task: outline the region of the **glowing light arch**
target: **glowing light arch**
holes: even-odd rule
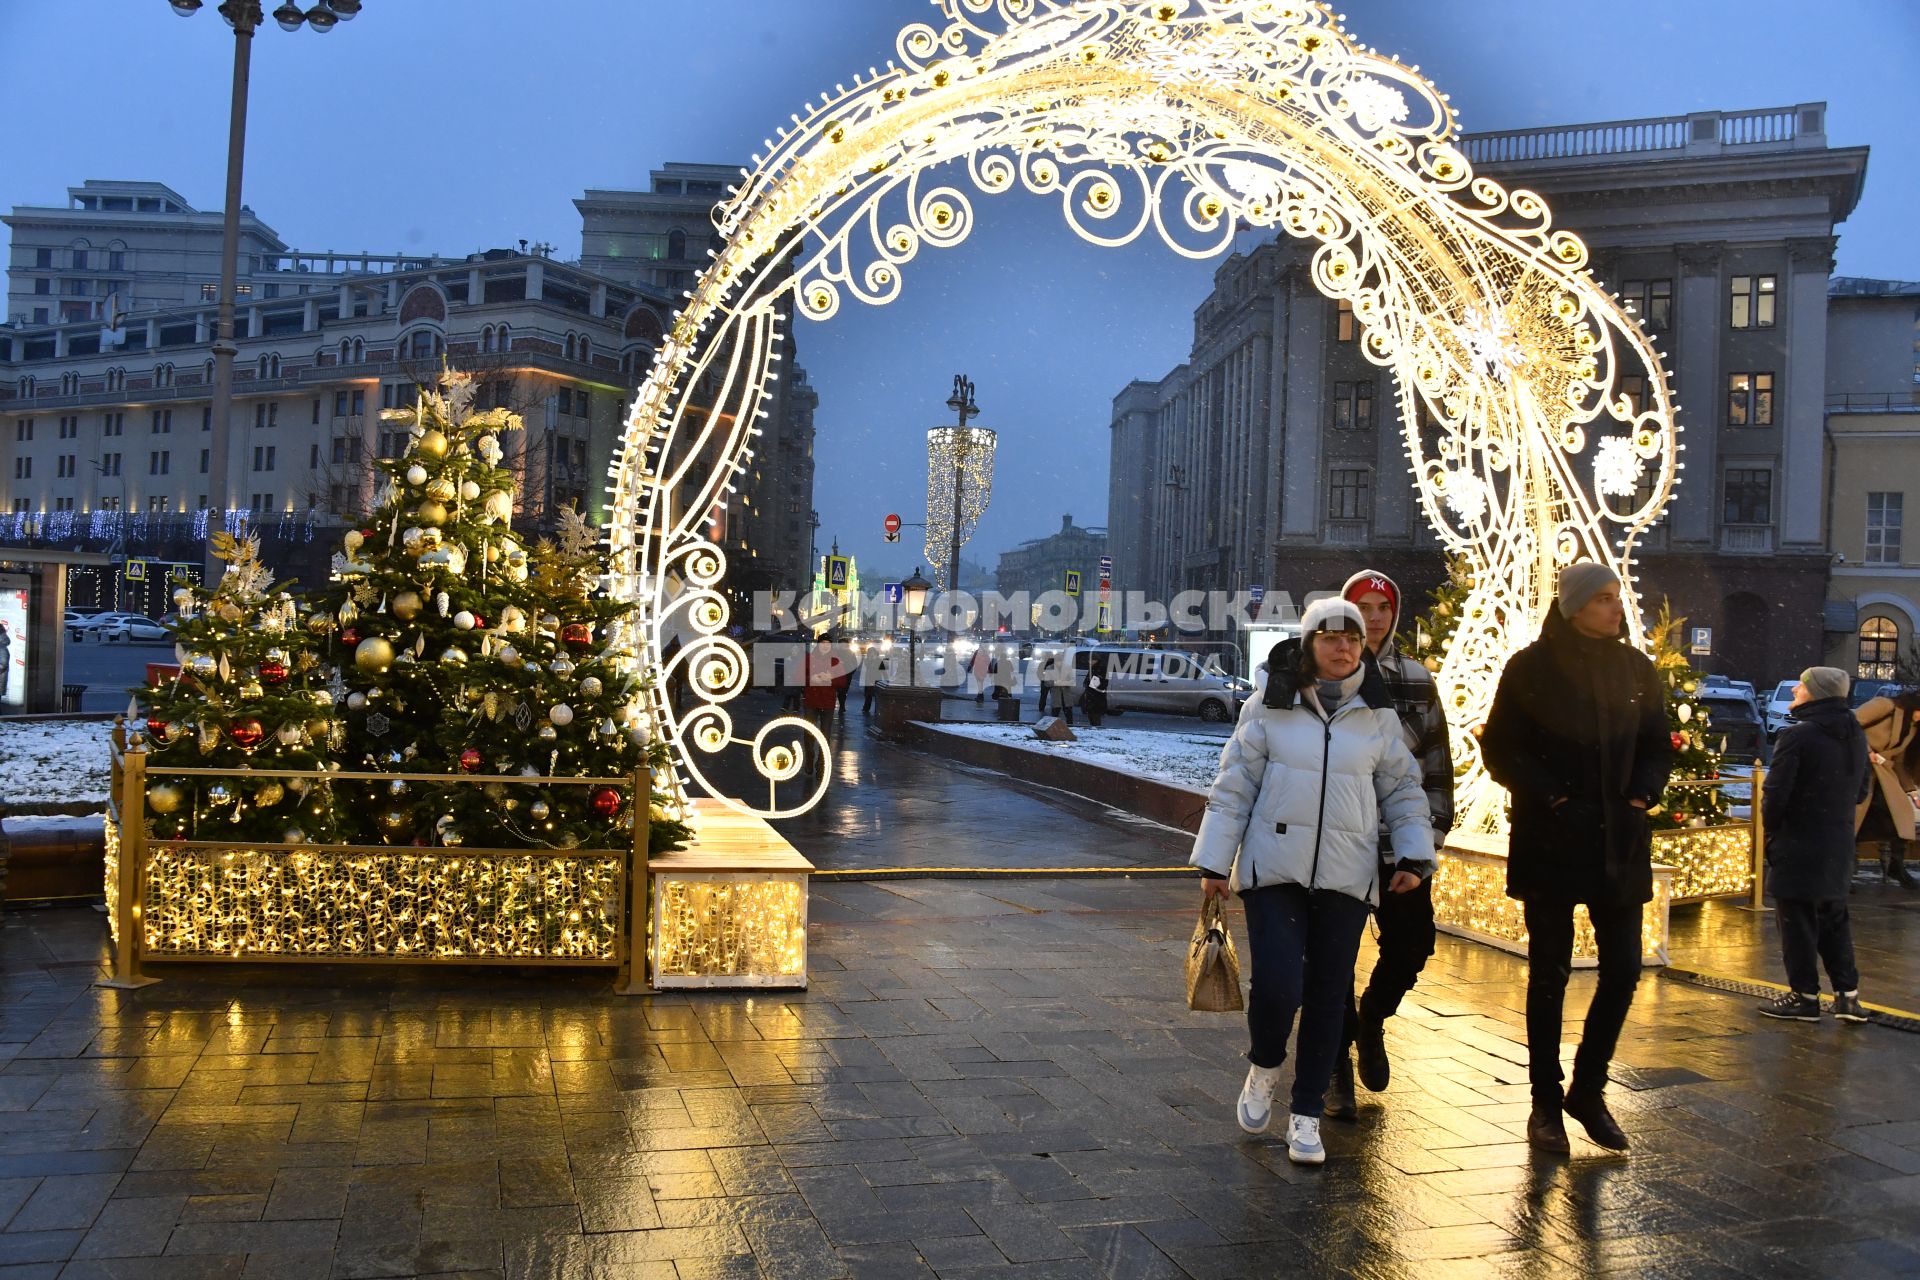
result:
[[[1631,586],[1634,542],[1664,510],[1681,464],[1669,387],[1657,353],[1626,311],[1587,273],[1584,243],[1556,228],[1541,197],[1473,174],[1446,99],[1413,69],[1354,43],[1323,4],[1265,0],[935,0],[942,21],[907,25],[897,39],[897,61],[827,95],[773,141],[714,217],[725,242],[665,337],[637,398],[611,478],[613,588],[642,602],[637,626],[617,639],[652,665],[675,634],[684,640],[662,674],[686,674],[697,704],[683,717],[657,692],[650,712],[675,753],[678,787],[707,782],[706,756],[745,747],[768,784],[768,803],[737,806],[777,818],[806,810],[825,792],[827,769],[800,800],[782,805],[776,791],[828,745],[804,720],[782,717],[747,739],[735,733],[726,703],[747,685],[748,657],[723,631],[728,608],[716,589],[725,562],[706,525],[748,457],[776,370],[785,311],[824,321],[848,298],[879,305],[898,297],[917,252],[964,241],[975,214],[951,164],[983,195],[1021,189],[1058,198],[1068,226],[1093,244],[1124,245],[1151,230],[1176,252],[1200,259],[1224,252],[1239,227],[1275,228],[1312,243],[1311,278],[1327,297],[1347,300],[1364,332],[1361,351],[1396,378],[1413,481],[1441,541],[1476,565],[1476,582],[1441,666],[1440,687],[1460,730],[1482,723],[1504,660],[1536,634],[1559,566],[1583,557],[1611,564]],[[1498,828],[1502,794],[1485,776],[1471,732],[1458,732],[1461,813],[1470,829]],[[1637,609],[1628,601],[1634,643],[1642,643]]]

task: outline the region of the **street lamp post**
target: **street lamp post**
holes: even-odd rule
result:
[[[931,584],[916,567],[913,575],[902,583],[902,591],[906,611],[909,617],[909,687],[917,686],[917,663],[916,652],[917,624],[924,613]]]
[[[217,10],[234,31],[235,41],[230,108],[221,269],[215,337],[211,347],[215,365],[210,417],[208,506],[210,526],[223,529],[230,501],[231,405],[235,354],[234,323],[239,225],[252,37],[265,20],[260,0],[223,0]],[[360,12],[362,0],[319,0],[305,11],[285,0],[271,14],[282,30],[294,31],[305,25],[323,35]],[[222,566],[208,542],[203,579],[209,587],[217,583]],[[203,6],[203,0],[168,0],[175,14],[190,18]]]
[[[948,593],[957,592],[961,541],[962,489],[966,443],[966,428],[969,419],[978,415],[979,410],[974,400],[974,384],[963,374],[954,376],[954,390],[946,403],[948,408],[956,412],[958,432],[954,466],[953,518],[947,587]]]

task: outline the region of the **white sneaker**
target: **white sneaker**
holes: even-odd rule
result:
[[[1263,1068],[1253,1064],[1249,1071],[1237,1104],[1237,1117],[1241,1128],[1251,1134],[1263,1134],[1270,1124],[1272,1098],[1279,1080],[1280,1067]]]
[[[1288,1154],[1290,1161],[1296,1164],[1319,1165],[1324,1163],[1327,1154],[1320,1138],[1320,1118],[1294,1114],[1290,1116],[1287,1134]]]

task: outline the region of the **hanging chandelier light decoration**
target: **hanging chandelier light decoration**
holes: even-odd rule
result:
[[[942,427],[928,430],[927,510],[925,552],[928,561],[935,566],[938,589],[951,592],[958,584],[948,581],[950,552],[968,543],[991,500],[997,435],[992,429],[977,427]]]
[[[1612,566],[1626,583],[1632,640],[1644,643],[1632,595],[1634,543],[1667,506],[1680,466],[1675,407],[1658,353],[1621,303],[1588,273],[1586,245],[1553,222],[1544,199],[1475,174],[1446,98],[1412,68],[1354,41],[1324,4],[1288,0],[939,0],[942,19],[902,29],[893,61],[827,93],[766,146],[714,217],[724,243],[676,319],[638,393],[611,477],[613,587],[641,601],[641,625],[621,639],[648,666],[659,662],[668,635],[689,636],[666,666],[689,669],[696,704],[681,714],[656,690],[651,716],[672,747],[684,785],[707,783],[710,755],[745,747],[770,788],[766,804],[728,801],[775,818],[810,808],[824,791],[828,769],[799,797],[777,788],[801,774],[800,755],[826,756],[826,738],[796,717],[772,721],[751,738],[735,733],[726,705],[747,683],[745,651],[725,634],[724,561],[701,519],[749,460],[790,313],[826,320],[848,299],[882,305],[898,296],[918,252],[960,244],[974,223],[972,197],[1020,190],[1057,199],[1068,227],[1092,244],[1123,245],[1149,233],[1193,259],[1225,253],[1239,228],[1272,229],[1306,245],[1315,287],[1352,307],[1365,357],[1395,377],[1415,493],[1444,546],[1472,563],[1474,584],[1437,676],[1456,734],[1462,825],[1485,832],[1501,827],[1504,793],[1485,776],[1476,741],[1504,661],[1537,633],[1561,566],[1584,557]]]

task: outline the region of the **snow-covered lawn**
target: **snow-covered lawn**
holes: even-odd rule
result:
[[[104,809],[109,796],[109,722],[102,720],[0,721],[0,800],[11,807],[34,806],[88,806]]]
[[[1092,765],[1132,776],[1143,776],[1204,794],[1217,774],[1225,737],[1181,733],[1074,726],[1075,742],[1055,742],[1034,737],[1032,725],[961,723],[926,724],[933,731],[989,741],[1038,753],[1064,756]]]

